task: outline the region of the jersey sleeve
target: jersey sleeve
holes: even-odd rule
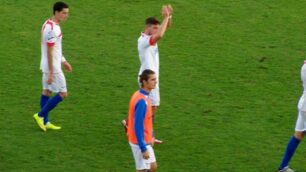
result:
[[[152,36],[142,35],[139,41],[139,45],[141,48],[145,48],[150,46],[154,46],[156,44],[156,40],[155,42]]]
[[[47,43],[48,46],[54,46],[55,42],[56,42],[57,38],[55,31],[52,26],[53,25],[47,24],[46,24],[43,29],[43,39],[45,43]]]
[[[136,139],[137,137],[138,144],[141,150],[141,152],[145,152],[147,150],[145,141],[144,140],[144,121],[146,113],[146,104],[145,100],[142,99],[138,101],[135,107],[135,122],[134,126],[136,134]]]
[[[57,39],[56,35],[54,30],[50,30],[52,31],[47,32],[46,41],[48,46],[54,46],[55,43]]]
[[[62,55],[61,62],[63,63],[67,61],[65,57],[63,56]]]

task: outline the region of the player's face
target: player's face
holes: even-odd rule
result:
[[[149,77],[148,81],[145,81],[145,87],[150,90],[155,89],[157,83],[157,79],[155,74],[151,74]]]
[[[151,35],[155,34],[158,30],[160,25],[156,24],[158,25],[153,25],[149,26],[149,31],[150,35]]]
[[[68,8],[64,8],[62,11],[58,12],[56,12],[56,14],[57,18],[61,21],[63,21],[67,20],[68,16],[69,10]]]

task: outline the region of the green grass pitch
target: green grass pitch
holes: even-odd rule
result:
[[[154,146],[160,172],[257,172],[261,171],[270,172],[276,171],[288,140],[293,133],[297,112],[297,101],[302,92],[300,81],[300,68],[305,58],[306,46],[306,2],[301,0],[290,2],[286,0],[189,0],[150,1],[130,0],[100,0],[65,0],[70,6],[70,17],[62,26],[64,38],[64,54],[75,70],[70,74],[66,73],[69,93],[69,97],[51,113],[50,118],[54,123],[62,125],[62,131],[42,133],[32,119],[32,115],[39,110],[39,98],[41,91],[41,74],[39,70],[40,54],[40,31],[42,23],[51,16],[53,0],[0,0],[0,153],[0,171],[7,172],[31,171],[100,172],[111,172],[134,171],[134,161],[120,122],[127,114],[128,102],[132,93],[138,88],[136,80],[139,67],[139,63],[136,45],[145,18],[152,15],[160,18],[160,8],[163,3],[171,3],[174,9],[173,26],[159,43],[161,70],[161,106],[156,115],[155,128],[158,138],[163,139],[165,144]],[[305,161],[305,153],[306,143],[302,143],[292,161],[291,166],[302,172],[306,172]]]

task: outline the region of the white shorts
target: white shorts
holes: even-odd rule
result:
[[[149,159],[144,159],[142,154],[141,150],[138,145],[131,143],[129,143],[131,147],[135,162],[136,168],[136,170],[149,170],[151,167],[151,163],[152,163],[156,162],[156,158],[154,152],[154,151],[151,145],[148,145],[146,146],[149,153]]]
[[[64,74],[62,73],[57,73],[53,74],[53,82],[50,84],[47,83],[49,74],[47,73],[43,73],[42,83],[43,87],[43,89],[46,89],[54,93],[63,92],[67,92],[66,80]]]
[[[152,90],[149,96],[150,100],[151,100],[152,106],[160,106],[160,94],[159,87],[160,86],[156,85],[156,88]]]
[[[298,118],[296,122],[295,131],[306,131],[306,91],[304,90],[303,94],[300,98],[298,104],[298,110],[299,110],[298,114]],[[301,72],[301,79],[303,82],[303,86],[305,90],[306,84],[306,67],[305,63],[302,67]],[[306,64],[306,61],[305,62]]]
[[[151,99],[151,105],[154,106],[160,106],[160,92],[159,85],[157,82],[156,88],[152,90],[150,94],[149,95],[150,101]],[[141,87],[141,85],[138,80],[139,87]]]
[[[299,111],[298,116],[298,118],[296,122],[295,131],[299,131],[302,132],[306,131],[306,112],[304,111]]]

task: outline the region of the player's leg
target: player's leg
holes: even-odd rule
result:
[[[48,101],[41,110],[38,114],[40,117],[44,117],[46,116],[47,118],[47,114],[52,110],[62,101],[63,101],[64,97],[61,96],[61,93],[56,94],[54,97],[53,97],[48,100]]]
[[[155,89],[152,90],[149,96],[150,100],[151,100],[152,106],[153,122],[154,122],[156,112],[160,105],[160,97],[159,86],[157,85]],[[155,144],[161,144],[163,141],[156,138],[155,139]],[[156,134],[154,133],[153,133],[154,135]]]
[[[55,96],[50,99],[49,100],[41,110],[38,114],[40,115],[38,116],[45,116],[53,109],[62,101],[67,97],[67,93],[66,82],[65,77],[63,73],[53,74],[53,83],[48,85],[48,89],[53,92],[57,93]]]
[[[48,74],[47,73],[43,73],[42,80],[43,89],[40,101],[40,106],[41,108],[39,109],[43,109],[43,108],[47,103],[48,102],[50,97],[52,93],[49,89],[49,84],[47,82],[48,78]],[[37,123],[40,128],[44,131],[46,131],[45,125],[44,124],[44,120],[47,120],[46,114],[44,117],[42,114],[35,113],[33,117]]]
[[[152,111],[153,115],[157,110],[158,108],[158,106],[152,106]]]
[[[306,113],[301,111],[300,110],[296,124],[294,137],[292,136],[287,145],[282,161],[280,165],[279,170],[281,172],[290,172],[290,170],[292,171],[288,166],[290,161],[294,154],[300,142],[304,137],[305,136],[306,122]]]
[[[68,97],[68,92],[60,92],[59,95],[60,95],[62,99],[64,99]]]
[[[150,164],[150,170],[147,171],[150,172],[155,172],[157,169],[157,164],[155,155],[153,147],[150,145],[146,147],[148,148],[147,149],[149,152],[149,156],[150,156],[149,160]]]
[[[296,150],[300,142],[304,137],[304,132],[296,131],[294,135],[289,141],[286,148],[285,153],[284,155],[280,166],[279,169],[282,172],[286,172],[291,170],[288,166],[288,165]]]
[[[157,169],[157,164],[158,163],[154,162],[152,163],[151,164],[151,170],[150,168],[149,172],[155,172]]]
[[[67,97],[67,94],[66,81],[64,76],[63,73],[58,73],[60,74],[55,74],[53,80],[52,84],[48,84],[47,82],[48,74],[44,74],[43,82],[44,88],[44,89],[47,88],[50,92],[54,92],[57,93],[56,95],[48,100],[42,108],[38,114],[39,117],[43,117],[45,120],[43,124],[44,126],[43,128],[40,123],[40,119],[38,119],[36,120],[41,129],[46,130],[46,128],[51,129],[60,129],[60,127],[55,126],[48,121],[48,115],[50,111],[54,109],[57,105]]]
[[[56,79],[57,77],[55,84],[56,84],[56,88],[59,92],[58,95],[63,101],[68,95],[68,94],[67,90],[65,77],[63,73],[59,73],[61,74],[56,75]],[[45,125],[46,129],[59,130],[62,128],[59,126],[57,126],[48,121]]]
[[[45,124],[46,129],[56,130],[60,130],[62,128],[59,126],[57,126],[53,124],[49,121],[48,120]],[[68,95],[67,92],[61,92],[56,95],[60,95],[59,96],[63,101],[67,96]]]
[[[125,133],[127,134],[128,126],[128,119],[126,118],[127,119],[123,119],[121,122],[124,128]]]
[[[148,160],[143,159],[143,156],[141,151],[138,145],[130,143],[129,142],[132,151],[135,162],[136,172],[147,172],[150,168],[150,162],[147,162]],[[150,157],[151,159],[151,155],[150,153]],[[147,145],[148,150],[149,149]]]
[[[43,89],[42,94],[40,100],[40,109],[42,109],[46,104],[52,95],[52,92],[51,91],[47,89]],[[44,123],[45,125],[48,121],[48,113],[44,118],[43,116],[44,120]]]
[[[136,168],[137,166],[143,168],[140,170],[135,170],[138,172],[156,172],[157,168],[157,166],[155,154],[152,146],[148,144],[147,149],[149,152],[149,158],[148,160],[144,160],[142,156],[142,153],[141,153],[139,148],[139,151],[138,155],[139,159],[137,161],[135,158],[136,162]]]
[[[152,112],[153,116],[152,119],[153,117],[153,121],[154,123],[155,115],[155,114],[158,108],[158,106],[152,106]],[[154,142],[156,143],[154,144],[162,144],[163,142],[163,141],[156,138],[155,138]],[[153,130],[153,135],[155,135],[154,131]]]

